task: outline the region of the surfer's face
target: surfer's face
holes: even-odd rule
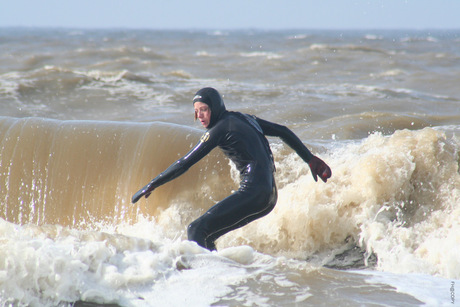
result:
[[[195,114],[195,118],[199,119],[203,127],[207,128],[209,125],[211,118],[211,111],[208,105],[202,102],[198,101],[194,103]]]

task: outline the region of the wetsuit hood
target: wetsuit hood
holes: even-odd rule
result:
[[[216,89],[210,87],[206,87],[201,89],[197,91],[193,99],[193,104],[199,101],[204,103],[208,105],[211,110],[211,116],[210,123],[207,128],[213,127],[223,114],[226,110],[223,99],[219,93]]]

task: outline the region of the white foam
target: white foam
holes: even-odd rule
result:
[[[338,249],[350,240],[378,256],[378,270],[397,273],[421,273],[453,278],[460,278],[460,222],[460,212],[457,205],[460,201],[460,175],[458,171],[458,152],[460,147],[452,140],[447,140],[443,132],[427,128],[419,131],[399,131],[388,137],[378,134],[373,134],[363,141],[336,146],[329,155],[321,156],[332,168],[332,177],[326,184],[313,181],[307,165],[293,154],[279,162],[277,175],[283,177],[279,181],[279,196],[277,205],[272,213],[219,239],[218,246],[229,246],[249,244],[257,250],[268,254],[301,257]],[[290,171],[291,167],[301,172]]]
[[[261,52],[254,51],[256,52],[249,52],[241,53],[239,54],[243,57],[264,57],[270,60],[273,59],[279,59],[283,57],[283,56],[276,53],[270,52]]]
[[[263,306],[271,306],[276,298],[281,305],[287,302],[309,303],[326,290],[322,285],[327,284],[329,290],[332,279],[336,283],[331,289],[342,288],[343,293],[354,293],[358,288],[373,292],[374,302],[385,301],[386,285],[394,286],[399,293],[406,294],[429,305],[443,306],[450,302],[449,290],[453,281],[453,291],[458,290],[458,280],[449,280],[421,274],[398,274],[370,271],[344,272],[315,267],[304,261],[261,254],[248,246],[225,247],[217,252],[207,251],[193,242],[167,239],[159,235],[156,222],[144,220],[134,225],[123,225],[115,231],[141,235],[155,239],[138,238],[119,233],[109,233],[101,231],[82,231],[55,226],[19,226],[0,220],[1,239],[0,246],[0,304],[53,305],[80,300],[99,303],[115,303],[125,306],[208,306],[227,302]],[[353,274],[365,275],[371,278],[357,279]],[[348,278],[352,278],[357,285],[348,285]],[[109,232],[113,232],[112,226],[107,224]],[[346,302],[358,302],[348,297]],[[373,286],[367,288],[366,283]]]

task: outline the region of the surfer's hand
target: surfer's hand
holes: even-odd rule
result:
[[[331,177],[332,173],[330,167],[323,161],[314,155],[308,163],[311,170],[312,175],[315,181],[317,182],[317,175],[321,178],[323,182],[327,182],[327,179]]]
[[[133,195],[132,200],[132,202],[133,204],[137,202],[138,200],[144,196],[146,197],[144,198],[148,198],[154,189],[150,186],[150,182],[149,184],[145,186]]]

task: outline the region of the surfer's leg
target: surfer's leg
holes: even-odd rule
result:
[[[199,245],[212,251],[216,249],[214,242],[209,242],[206,240],[208,236],[208,213],[206,213],[191,223],[187,228],[188,240],[196,242]]]
[[[238,191],[218,203],[199,218],[190,224],[188,228],[188,239],[196,242],[201,246],[211,250],[215,250],[215,240],[226,233],[241,227],[269,213],[275,207],[277,196],[277,191],[275,185],[269,193],[250,191]]]

